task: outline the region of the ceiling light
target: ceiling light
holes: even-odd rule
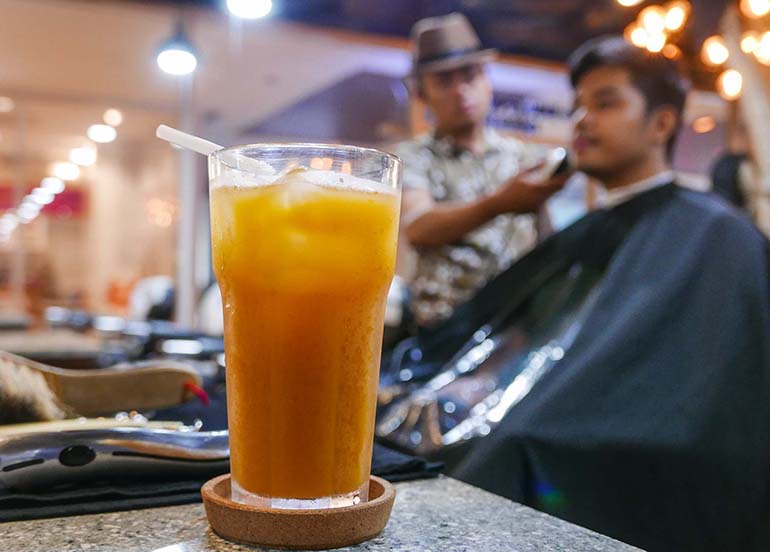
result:
[[[644,0],[617,0],[618,4],[624,7],[628,7],[635,6],[641,3]]]
[[[14,231],[19,224],[19,219],[14,216],[13,219],[7,218],[0,218],[0,231],[4,234],[9,234]]]
[[[0,96],[0,113],[7,113],[12,111],[15,107],[15,103],[10,97]]]
[[[178,22],[175,35],[160,47],[156,59],[157,64],[161,70],[169,74],[178,76],[190,74],[197,68],[197,56],[195,50],[191,44],[184,31],[181,21]]]
[[[663,55],[667,58],[673,60],[678,59],[682,56],[682,52],[680,48],[674,44],[668,43],[670,44],[666,44],[662,50]]]
[[[642,48],[646,47],[648,39],[648,34],[646,30],[640,27],[636,23],[632,23],[626,28],[626,32],[624,33],[626,40],[635,46]]]
[[[93,124],[87,130],[87,134],[88,138],[97,143],[109,143],[115,140],[117,136],[117,131],[111,126],[103,124]]]
[[[41,205],[47,205],[53,202],[55,198],[55,194],[48,190],[41,188],[34,188],[30,194],[30,197],[37,203]]]
[[[41,180],[40,188],[47,190],[55,194],[61,193],[65,188],[65,184],[63,180],[57,177],[46,177]]]
[[[70,151],[69,160],[77,165],[88,166],[95,164],[97,157],[97,152],[95,148],[86,146],[84,147],[75,148]]]
[[[664,32],[666,27],[665,17],[667,12],[660,6],[655,5],[644,8],[639,15],[639,23],[651,34],[660,34]]]
[[[166,49],[159,53],[157,57],[157,65],[166,73],[179,76],[189,74],[193,72],[197,66],[197,60],[194,54],[188,51],[180,49]]]
[[[647,50],[653,53],[657,53],[662,51],[666,43],[666,36],[661,33],[654,33],[649,35],[646,46]]]
[[[116,127],[120,126],[123,121],[123,116],[122,112],[117,109],[111,108],[105,111],[103,115],[103,119],[106,124],[111,126]]]
[[[760,38],[760,34],[756,31],[747,31],[743,33],[740,44],[741,49],[744,53],[749,54],[754,53],[757,48],[759,44]]]
[[[729,51],[722,37],[717,35],[713,35],[705,40],[702,47],[702,58],[704,62],[709,65],[716,66],[720,65],[726,62],[729,57]]]
[[[692,127],[695,132],[700,134],[707,133],[711,131],[716,127],[716,123],[714,118],[710,116],[703,116],[693,120]]]
[[[22,203],[16,211],[17,216],[22,223],[26,223],[37,217],[41,209],[40,205],[32,201],[26,202]]]
[[[257,19],[267,16],[270,12],[272,8],[272,0],[227,0],[227,7],[231,14],[237,17],[247,19]]]
[[[720,95],[727,100],[735,100],[740,96],[743,82],[742,76],[738,71],[731,69],[725,71],[718,77],[717,84]]]
[[[690,6],[687,2],[681,1],[673,1],[666,5],[666,12],[664,19],[666,29],[670,31],[679,31],[684,25],[690,12]]]
[[[13,231],[18,225],[18,219],[14,214],[7,213],[0,218],[0,231],[5,233],[9,233]]]
[[[770,13],[770,0],[741,0],[740,5],[740,9],[745,16],[751,18],[760,18]]]
[[[756,47],[754,51],[754,55],[759,62],[766,65],[770,65],[770,30],[761,35],[759,42]]]
[[[67,162],[60,163],[56,163],[53,167],[53,174],[58,178],[65,181],[69,181],[76,180],[80,175],[80,168],[73,163]]]
[[[22,207],[26,205],[28,205],[34,208],[39,210],[40,206],[33,198],[31,192],[25,196],[20,204]]]

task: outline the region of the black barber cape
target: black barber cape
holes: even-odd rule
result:
[[[751,222],[714,196],[670,185],[648,191],[613,209],[592,213],[562,232],[580,233],[578,250],[612,248],[604,277],[578,336],[560,361],[503,420],[498,427],[471,451],[451,474],[465,481],[650,551],[770,551],[770,276],[768,270],[768,243]]]

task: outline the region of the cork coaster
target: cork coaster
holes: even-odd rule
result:
[[[392,484],[375,476],[370,476],[369,501],[353,506],[336,508],[307,510],[289,509],[269,509],[236,503],[231,500],[230,474],[225,474],[208,481],[201,490],[208,520],[215,533],[229,541],[278,548],[300,550],[330,549],[353,545],[375,537],[383,530],[389,519],[396,493]]]

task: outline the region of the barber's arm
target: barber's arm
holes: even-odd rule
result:
[[[537,166],[509,180],[492,194],[472,202],[435,202],[427,189],[405,189],[402,198],[402,224],[407,238],[413,246],[437,246],[454,242],[466,234],[501,214],[508,213],[529,213],[537,211],[548,198],[563,187],[569,175],[559,175],[542,182],[533,183],[526,178],[543,167]]]

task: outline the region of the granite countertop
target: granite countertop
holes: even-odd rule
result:
[[[638,549],[518,504],[447,477],[396,484],[397,496],[390,521],[381,535],[369,542],[341,550],[368,552],[471,552],[630,551]],[[101,551],[152,552],[254,551],[261,549],[228,543],[214,534],[208,525],[202,504],[189,505],[82,516],[0,524],[0,546],[3,552],[40,551],[72,552],[77,551]]]

